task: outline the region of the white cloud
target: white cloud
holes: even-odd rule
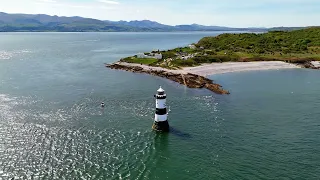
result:
[[[75,5],[70,5],[64,4],[64,7],[76,8],[91,9],[103,9],[112,10],[116,8],[113,7],[99,6],[89,6]]]
[[[78,8],[91,9],[95,7],[90,6],[75,5],[74,5],[64,5],[72,8]]]
[[[111,0],[96,0],[99,2],[108,4],[112,4],[116,5],[121,4],[119,2]]]
[[[118,9],[114,7],[100,6],[96,7],[98,8],[107,10],[111,10]]]
[[[40,2],[51,3],[56,3],[58,1],[52,0],[39,0]]]

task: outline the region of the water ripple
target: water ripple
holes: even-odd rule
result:
[[[27,53],[31,53],[33,52],[27,49],[24,49],[22,50],[6,51],[0,51],[0,60],[9,60],[16,56],[21,55],[23,55]]]
[[[69,119],[64,109],[60,109],[46,113],[23,109],[19,109],[16,107],[23,105],[27,107],[36,102],[41,102],[41,100],[26,103],[28,98],[20,98],[10,97],[6,95],[0,95],[1,114],[0,119],[0,178],[31,179],[127,179],[130,177],[142,177],[146,174],[147,164],[152,160],[154,151],[152,145],[154,134],[150,131],[141,132],[139,131],[123,131],[111,128],[107,129],[96,129],[86,126],[75,128],[59,126],[53,126],[47,122],[35,121],[35,119],[43,119],[52,121]],[[77,112],[83,111],[85,106],[71,107],[71,114],[77,116]],[[142,111],[142,107],[138,106],[132,112],[137,112]],[[33,119],[32,123],[25,119]]]

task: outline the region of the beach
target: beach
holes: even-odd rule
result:
[[[272,70],[283,69],[296,68],[300,68],[299,66],[292,64],[287,63],[280,61],[261,61],[257,62],[231,62],[219,63],[205,64],[200,66],[184,68],[183,71],[185,71],[189,73],[197,74],[198,75],[205,76],[217,74],[229,73],[233,72],[252,71]]]
[[[299,66],[279,61],[267,61],[262,62],[233,62],[219,63],[205,64],[195,67],[186,67],[181,69],[173,70],[160,67],[157,67],[134,63],[118,62],[111,64],[106,64],[106,67],[113,69],[123,70],[132,72],[137,73],[144,73],[165,78],[169,79],[173,81],[177,82],[190,88],[205,88],[209,90],[218,94],[230,94],[230,92],[222,88],[222,86],[213,82],[213,81],[205,77],[207,76],[217,74],[234,72],[258,70],[284,69],[293,68],[299,68]]]
[[[146,70],[159,71],[163,71],[175,73],[180,74],[186,74],[190,73],[195,74],[201,76],[207,76],[217,74],[229,73],[233,72],[252,71],[273,70],[281,69],[300,68],[299,66],[293,64],[287,63],[280,61],[259,61],[257,62],[233,62],[217,63],[205,64],[195,67],[186,67],[179,70],[172,70],[164,68],[158,67],[149,66],[145,65],[130,63],[121,62],[117,62],[117,64],[120,64],[126,66],[135,66],[140,67]]]

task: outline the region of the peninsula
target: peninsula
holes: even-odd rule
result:
[[[314,27],[306,29],[293,31],[273,31],[266,33],[257,34],[253,33],[231,34],[224,34],[214,37],[206,37],[201,39],[198,43],[183,47],[162,51],[158,50],[147,53],[139,53],[135,56],[124,58],[113,64],[108,64],[105,66],[114,69],[120,69],[134,72],[151,74],[169,79],[192,88],[206,88],[218,94],[230,94],[219,85],[214,83],[209,79],[205,77],[213,74],[229,72],[253,70],[281,69],[286,68],[297,68],[302,67],[316,69],[320,68],[320,27]]]

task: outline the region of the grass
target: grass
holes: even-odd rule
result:
[[[158,60],[153,58],[141,58],[131,57],[127,57],[129,58],[125,58],[121,60],[128,63],[134,63],[148,65],[158,62]]]
[[[177,52],[194,53],[198,51],[197,50],[189,48],[190,47],[181,47],[179,48],[175,48],[174,51]]]

